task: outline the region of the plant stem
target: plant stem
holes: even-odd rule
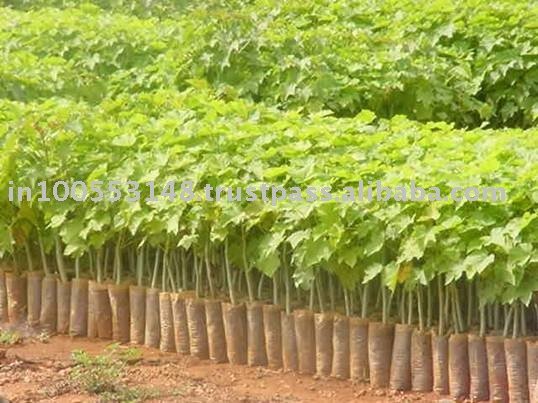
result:
[[[509,309],[508,313],[505,318],[505,320],[503,332],[503,336],[506,337],[508,336],[508,332],[510,327],[511,321],[514,314],[514,305],[512,305]]]
[[[427,319],[426,326],[429,330],[430,329],[432,325],[433,309],[433,300],[431,283],[429,282],[427,286]]]
[[[205,261],[206,269],[206,273],[208,280],[208,282],[210,293],[211,298],[214,298],[215,296],[214,284],[213,283],[211,266],[209,256],[209,246],[208,242],[206,242],[204,250]]]
[[[136,270],[137,280],[137,284],[138,286],[142,286],[143,278],[144,256],[144,246],[143,246],[138,250],[136,263],[137,267]]]
[[[24,245],[26,257],[27,259],[28,271],[32,271],[33,269],[33,260],[30,249],[29,244],[27,240],[25,240]]]
[[[265,278],[265,275],[262,273],[260,273],[260,277],[258,283],[257,292],[257,296],[258,300],[261,300],[262,298],[263,286]]]
[[[362,319],[366,319],[368,313],[369,293],[369,282],[367,282],[364,286],[363,291],[361,307],[361,317]]]
[[[310,286],[309,309],[311,311],[313,311],[314,307],[314,303],[315,287],[315,278]]]
[[[351,314],[350,301],[349,294],[348,290],[344,287],[343,292],[344,296],[344,300],[345,306],[346,316],[350,316]]]
[[[50,276],[50,271],[48,265],[47,259],[44,246],[43,241],[41,234],[38,233],[38,241],[40,250],[40,254],[43,267],[46,276]]]
[[[413,321],[413,293],[414,292],[410,291],[408,293],[408,316],[407,323],[408,325],[412,325]]]
[[[521,304],[520,308],[521,318],[521,334],[524,338],[527,334],[527,328],[525,312],[525,307]]]
[[[328,273],[327,272],[329,281],[328,280],[329,286],[330,308],[333,313],[335,310],[335,295],[334,290],[333,275],[332,277],[331,273]]]
[[[282,254],[282,259],[281,257],[283,267],[284,269],[284,274],[285,296],[286,314],[291,314],[291,307],[290,284],[290,279],[289,270],[286,256],[287,246],[288,245],[284,244]]]
[[[479,304],[480,308],[479,307],[480,313],[480,329],[479,333],[480,337],[484,337],[486,332],[486,313],[485,304]]]
[[[160,256],[160,251],[157,247],[155,254],[155,259],[152,277],[151,284],[151,288],[155,288],[156,286],[158,270],[159,266]]]
[[[250,267],[248,263],[246,252],[246,236],[244,226],[242,228],[242,255],[244,268],[245,272],[245,276],[247,287],[248,298],[250,303],[254,302],[253,285],[250,271]]]
[[[235,305],[236,303],[235,297],[233,289],[233,283],[230,265],[229,263],[228,246],[228,238],[226,238],[225,241],[225,263],[226,273],[227,283],[230,301],[232,305]]]
[[[519,334],[519,314],[520,306],[518,302],[515,302],[514,305],[513,323],[513,327],[512,338],[517,338]]]
[[[469,279],[466,285],[467,285],[467,318],[466,322],[468,330],[470,327],[471,329],[472,321],[472,315],[474,307],[473,300],[473,281]]]
[[[75,278],[78,279],[80,278],[80,257],[78,256],[76,256],[75,261]]]
[[[278,297],[279,293],[278,280],[278,272],[275,272],[273,275],[273,299],[273,303],[274,305],[278,305],[279,302]]]
[[[440,274],[437,278],[438,292],[438,301],[439,309],[438,316],[439,314],[438,331],[438,335],[441,336],[444,334],[444,316],[445,318],[444,305],[443,291],[442,282],[442,277]]]
[[[459,293],[456,286],[454,284],[453,287],[454,297],[455,305],[454,305],[456,312],[457,321],[459,328],[459,330],[462,331],[464,330],[463,320],[462,317],[461,308],[459,300]]]
[[[417,295],[417,305],[418,309],[419,325],[419,330],[422,332],[424,329],[423,308],[422,299],[422,290],[419,285],[416,291]]]
[[[186,254],[184,249],[181,249],[181,260],[182,280],[182,286],[183,290],[189,289],[188,288],[188,280],[187,263]]]
[[[102,268],[103,248],[104,247],[100,247],[97,251],[96,261],[97,277],[96,279],[98,283],[101,283],[103,279]]]
[[[324,303],[323,299],[322,292],[320,284],[319,277],[316,277],[314,280],[317,292],[318,299],[320,312],[324,313],[323,312],[325,311],[324,307]]]
[[[382,324],[386,324],[388,320],[388,306],[387,290],[385,285],[381,283],[382,308]]]
[[[58,237],[56,235],[55,241],[55,245],[56,257],[58,269],[60,276],[60,278],[63,283],[67,282],[67,277],[65,269],[63,255],[63,251]]]

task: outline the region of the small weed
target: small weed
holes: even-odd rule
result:
[[[125,387],[122,383],[122,379],[126,365],[131,362],[138,360],[141,356],[141,351],[135,348],[120,349],[118,344],[111,344],[101,355],[91,355],[85,351],[81,350],[76,350],[72,352],[72,356],[75,366],[70,374],[71,381],[79,388],[90,394],[95,394],[100,396],[101,401],[120,402],[132,402],[141,401],[146,398],[144,392],[137,389]]]
[[[0,344],[9,345],[13,345],[22,342],[22,338],[20,334],[18,332],[10,330],[0,330]]]

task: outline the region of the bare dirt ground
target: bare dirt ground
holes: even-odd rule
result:
[[[312,402],[413,402],[439,402],[438,396],[411,393],[403,394],[380,390],[371,390],[367,385],[332,379],[322,379],[260,368],[219,364],[198,360],[192,357],[161,353],[155,350],[139,347],[142,356],[134,363],[127,366],[121,380],[126,387],[151,391],[145,397],[146,401],[161,402]],[[49,338],[26,338],[20,343],[13,345],[0,345],[0,396],[14,402],[103,402],[103,397],[91,395],[73,386],[69,375],[73,367],[72,350],[84,350],[92,354],[101,354],[110,342],[84,339],[72,339],[66,336],[56,336]]]

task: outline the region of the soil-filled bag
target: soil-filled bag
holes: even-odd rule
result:
[[[159,297],[159,306],[160,328],[160,342],[159,347],[160,351],[165,352],[176,352],[175,343],[173,321],[173,316],[170,293],[166,292],[160,292]]]
[[[108,292],[110,301],[112,316],[112,340],[122,343],[127,343],[130,339],[130,308],[129,285],[120,285],[110,284],[108,287]]]
[[[356,317],[352,317],[349,321],[350,333],[350,378],[357,381],[366,381],[369,377],[368,341],[368,320]]]
[[[71,282],[71,292],[70,313],[69,334],[73,337],[83,337],[87,336],[88,314],[88,280],[84,279],[73,279]]]
[[[159,296],[159,289],[153,288],[148,288],[146,291],[146,297],[145,316],[146,320],[145,325],[145,346],[153,348],[159,348],[160,344],[160,319]]]
[[[145,328],[146,314],[145,310],[146,304],[146,288],[141,286],[135,286],[133,285],[129,287],[130,326],[130,342],[134,344],[144,345],[145,337]]]
[[[449,382],[450,396],[457,400],[465,399],[469,396],[470,384],[468,349],[468,339],[466,334],[452,334],[449,339]]]
[[[488,373],[487,354],[485,338],[469,334],[468,339],[469,368],[470,370],[470,399],[473,401],[489,401],[489,388]]]
[[[232,364],[246,365],[248,361],[247,344],[248,333],[247,328],[246,309],[244,304],[239,304],[233,305],[229,303],[223,303],[222,305],[224,324],[228,361]]]
[[[509,398],[510,402],[517,403],[529,402],[530,400],[527,376],[527,368],[526,345],[525,341],[522,339],[505,339],[504,343],[507,369],[508,388]]]
[[[411,350],[411,364],[412,386],[412,391],[425,392],[430,392],[433,388],[433,369],[432,342],[431,333],[417,330],[415,330],[412,335]]]
[[[318,376],[330,376],[332,369],[333,347],[333,327],[334,317],[332,313],[314,313],[315,335],[316,361],[316,372]]]
[[[396,324],[394,331],[394,338],[390,371],[390,387],[392,390],[407,391],[411,389],[411,341],[413,332],[413,328],[411,325],[401,324]]]
[[[94,295],[95,305],[94,319],[98,338],[107,340],[112,339],[112,312],[108,292],[108,288],[107,284],[102,284],[96,283],[91,291]]]
[[[277,305],[265,304],[267,305],[263,305],[263,320],[264,328],[265,346],[267,357],[268,367],[272,369],[277,369],[282,368],[283,364],[282,355],[282,344],[281,321],[281,308]]]
[[[247,361],[249,366],[267,366],[267,357],[265,349],[265,341],[263,317],[263,306],[260,302],[247,303],[247,345],[248,349],[247,354]]]
[[[296,310],[294,313],[294,318],[296,339],[298,356],[298,367],[299,373],[312,375],[316,373],[316,345],[315,334],[314,313],[308,310]]]
[[[295,320],[294,314],[287,314],[284,310],[281,314],[282,349],[282,364],[285,371],[298,371],[298,358],[297,343],[295,331]]]
[[[27,300],[26,279],[25,277],[16,275],[12,273],[6,273],[5,276],[6,287],[8,307],[8,312],[9,322],[12,324],[17,324],[26,320]]]
[[[96,295],[95,288],[98,287],[98,283],[94,281],[88,281],[88,313],[87,336],[90,338],[97,338],[97,332],[96,311],[97,307],[96,306]]]
[[[172,305],[174,330],[176,349],[178,353],[187,355],[190,354],[190,348],[189,331],[186,310],[185,297],[185,293],[178,294],[176,293],[171,295],[172,301]]]
[[[188,328],[189,332],[190,350],[190,354],[193,356],[204,360],[209,359],[209,350],[205,309],[205,304],[204,300],[195,298],[188,298],[186,301],[186,308]]]
[[[368,347],[370,382],[372,388],[385,388],[389,386],[391,362],[394,333],[394,325],[377,322],[370,322],[368,334]]]
[[[57,332],[61,334],[68,334],[69,332],[70,311],[71,289],[71,282],[63,282],[58,279],[57,284]]]
[[[0,270],[0,323],[4,323],[9,321],[8,311],[7,294],[6,288],[5,273],[3,270]]]
[[[38,326],[40,321],[41,305],[41,296],[42,280],[43,276],[41,272],[28,272],[27,275],[27,298],[28,308],[27,321],[30,326]]]
[[[432,346],[433,368],[433,391],[438,394],[443,395],[447,395],[449,392],[449,354],[448,337],[444,335],[434,335],[432,337]]]
[[[333,345],[332,376],[339,379],[348,379],[350,376],[350,343],[349,320],[347,316],[336,314],[334,315],[333,332]]]
[[[508,402],[509,398],[508,393],[508,384],[505,353],[504,348],[504,338],[500,336],[488,336],[486,339],[487,363],[488,367],[489,395],[490,400],[494,402]]]
[[[221,301],[217,300],[207,299],[205,302],[205,307],[207,328],[209,355],[209,359],[214,362],[219,363],[227,362],[227,356],[225,335]]]
[[[42,287],[41,291],[42,295],[41,304],[40,323],[43,329],[51,333],[57,332],[57,316],[58,312],[57,305],[57,276],[45,276],[42,281]]]
[[[529,394],[531,402],[538,402],[538,340],[531,340],[527,342],[527,370],[528,374]]]

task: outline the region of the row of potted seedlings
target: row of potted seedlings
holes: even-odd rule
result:
[[[5,267],[0,273],[0,321],[15,324],[25,321],[30,325],[70,336],[109,339],[124,343],[130,342],[172,353],[189,354],[197,358],[242,365],[261,366],[319,376],[370,382],[372,388],[388,388],[401,391],[435,392],[441,395],[449,394],[457,400],[529,402],[538,401],[538,343],[529,326],[536,326],[531,310],[520,304],[509,307],[496,306],[480,308],[476,316],[469,308],[465,321],[463,308],[455,303],[460,295],[458,289],[421,290],[417,293],[399,289],[391,295],[378,278],[352,292],[334,284],[331,274],[321,273],[314,278],[309,291],[294,287],[285,267],[273,279],[251,272],[233,271],[225,258],[223,270],[216,271],[210,261],[178,254],[156,252],[147,277],[143,258],[134,260],[137,284],[122,281],[118,254],[111,274],[97,264],[96,281],[80,277],[80,261],[76,258],[74,278],[68,282],[64,266],[58,270],[59,275],[33,270],[20,275]],[[237,297],[245,291],[249,297],[246,301]],[[434,311],[438,312],[437,324],[433,326]],[[145,277],[150,281],[150,287],[142,286]],[[462,322],[467,322],[470,331],[466,334]],[[378,293],[370,290],[377,280]],[[472,331],[475,322],[481,326],[476,332]],[[193,291],[184,291],[188,285],[193,285]],[[161,288],[156,287],[160,273]],[[191,273],[187,269],[190,262],[193,268]]]

